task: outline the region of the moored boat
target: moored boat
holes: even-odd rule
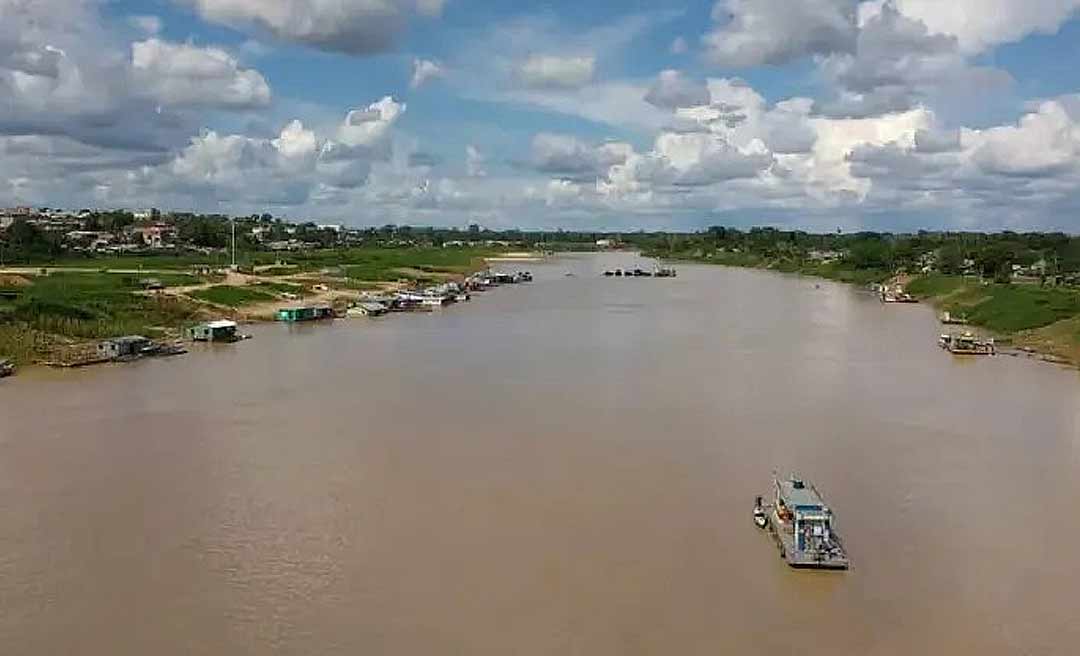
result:
[[[15,371],[15,365],[10,360],[6,359],[0,359],[0,378],[2,378],[14,375]]]
[[[835,531],[833,515],[816,489],[799,478],[792,476],[786,479],[780,479],[774,476],[774,496],[772,504],[766,504],[760,496],[756,498],[754,513],[755,524],[770,533],[779,550],[781,557],[793,568],[832,569],[846,569],[850,566],[847,553]]]
[[[970,332],[966,332],[960,335],[942,334],[939,338],[938,343],[941,348],[955,355],[996,355],[996,345],[994,339],[980,339]]]

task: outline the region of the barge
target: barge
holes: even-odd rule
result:
[[[753,514],[756,525],[769,533],[777,547],[781,557],[793,568],[844,570],[849,568],[848,554],[834,528],[834,518],[832,512],[825,504],[821,496],[813,486],[794,476],[782,480],[774,476],[773,501],[767,504],[760,495],[756,500]]]
[[[955,355],[996,355],[996,345],[993,339],[980,339],[970,332],[966,332],[961,335],[942,334],[939,338],[938,343],[941,348]]]

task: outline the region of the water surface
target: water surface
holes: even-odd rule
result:
[[[605,279],[603,268],[641,265],[631,255],[602,255],[529,264],[537,282],[492,291],[438,313],[304,326],[257,325],[255,341],[196,349],[187,357],[70,372],[30,371],[0,383],[0,645],[4,654],[164,655],[321,654],[911,654],[915,653],[1072,654],[1080,640],[1077,608],[1080,478],[1080,380],[1077,373],[1013,358],[954,359],[934,347],[938,327],[929,308],[880,305],[873,296],[843,285],[740,269],[682,265],[678,279]],[[855,567],[845,574],[791,571],[751,521],[752,498],[766,491],[772,469],[796,470],[816,483],[835,510]]]

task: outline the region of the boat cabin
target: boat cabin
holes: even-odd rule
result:
[[[278,310],[276,317],[278,321],[291,322],[299,322],[321,320],[334,318],[334,312],[331,306],[308,306],[306,307],[284,308]]]
[[[238,330],[238,326],[236,322],[227,320],[220,320],[202,324],[191,328],[189,332],[192,341],[215,342],[234,342],[239,340]]]
[[[815,489],[799,479],[776,480],[776,512],[782,521],[791,522],[796,552],[825,552],[833,540],[832,523],[832,514]]]

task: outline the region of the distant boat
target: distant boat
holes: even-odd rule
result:
[[[849,568],[849,558],[835,530],[833,513],[813,486],[794,476],[782,480],[774,476],[774,496],[772,504],[766,504],[760,496],[756,497],[753,515],[755,523],[759,528],[767,529],[779,549],[781,557],[793,568],[844,569]]]
[[[5,359],[0,359],[0,378],[2,378],[14,375],[15,371],[15,367],[14,363],[9,360]]]

